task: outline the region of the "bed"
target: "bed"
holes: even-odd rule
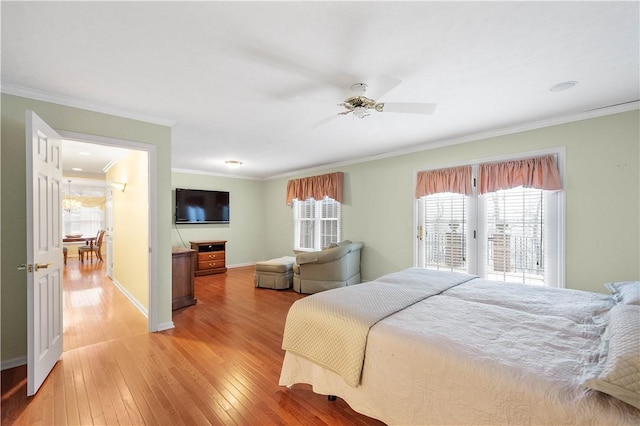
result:
[[[379,278],[375,281],[315,294],[295,302],[288,313],[283,340],[285,354],[279,383],[295,392],[294,384],[309,383],[316,393],[341,397],[356,411],[390,424],[640,424],[640,284],[636,282],[607,284],[612,295],[495,282],[460,273],[411,268]]]

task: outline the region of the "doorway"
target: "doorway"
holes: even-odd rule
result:
[[[118,274],[126,274],[126,268],[120,271],[109,268],[113,283],[146,318],[148,332],[158,330],[155,297],[157,290],[155,286],[156,254],[155,215],[150,213],[156,211],[156,201],[152,194],[156,192],[155,147],[147,144],[64,131],[58,131],[63,140],[95,147],[105,150],[113,149],[119,152],[119,161],[109,166],[104,174],[105,184],[110,183],[122,184],[131,179],[137,180],[137,184],[130,183],[124,188],[120,185],[114,185],[115,189],[109,186],[111,205],[111,209],[105,207],[105,220],[115,214],[113,208],[118,205],[118,200],[137,200],[144,205],[144,217],[135,219],[136,230],[143,230],[142,234],[133,235],[129,229],[120,230],[122,240],[131,239],[136,244],[126,244],[122,250],[132,250],[133,252],[125,253],[124,257],[138,260],[134,272],[137,276],[133,279],[138,285],[134,289],[128,288],[124,281],[128,281],[128,277],[118,282]],[[114,227],[106,223],[107,231],[106,246],[112,245],[113,234],[118,232],[116,222]],[[107,269],[90,273],[94,280],[100,280],[106,277]],[[126,160],[133,155],[139,161],[143,161],[145,167],[133,166]],[[106,262],[113,262],[112,246],[107,251]],[[141,211],[139,208],[128,206],[129,210]],[[128,166],[132,169],[130,175],[125,171]],[[124,194],[121,189],[125,189]]]

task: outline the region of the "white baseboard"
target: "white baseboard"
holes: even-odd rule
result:
[[[236,268],[250,266],[254,266],[256,262],[248,262],[246,263],[242,263],[231,265],[227,265],[228,270],[229,269],[232,268]]]
[[[161,323],[157,325],[157,330],[154,331],[158,332],[175,328],[173,321],[168,321],[170,322]]]
[[[25,356],[23,357],[15,358],[10,360],[2,361],[0,365],[0,370],[4,370],[16,367],[27,364],[27,357]]]
[[[139,311],[148,319],[148,313],[147,309],[143,306],[129,293],[127,289],[120,284],[116,279],[112,278],[111,279],[112,281],[115,286],[120,290],[122,294],[124,294]]]

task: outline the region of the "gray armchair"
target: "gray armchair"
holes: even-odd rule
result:
[[[360,257],[363,243],[359,242],[354,243],[347,240],[336,245],[317,252],[307,252],[297,254],[295,263],[293,267],[293,289],[299,293],[310,294],[330,289],[361,283],[360,264]]]

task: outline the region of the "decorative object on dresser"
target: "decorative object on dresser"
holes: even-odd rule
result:
[[[225,273],[227,271],[225,253],[226,241],[222,240],[214,240],[212,241],[190,241],[191,248],[197,252],[197,261],[195,273],[196,276],[221,273]]]
[[[194,296],[194,277],[196,265],[196,251],[192,249],[177,247],[172,247],[172,310],[174,310],[196,304],[197,300]]]

